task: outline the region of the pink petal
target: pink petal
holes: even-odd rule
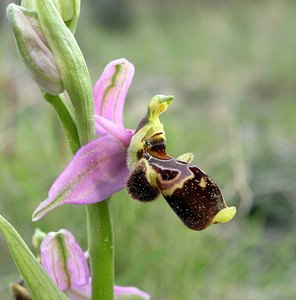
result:
[[[94,104],[95,114],[103,117],[122,127],[123,127],[123,108],[126,96],[134,74],[134,66],[130,62],[123,58],[112,61],[105,68],[102,74],[96,83],[94,87]],[[104,130],[101,128],[97,128],[99,134],[104,134]]]
[[[86,259],[82,250],[71,233],[64,229],[59,230],[61,231],[48,233],[40,245],[41,263],[46,271],[61,290],[65,290],[74,285],[80,286],[88,284],[89,278],[89,271]]]
[[[128,297],[133,297],[133,299],[145,300],[149,300],[151,299],[150,295],[146,293],[135,287],[130,287],[114,286],[114,298],[115,300],[126,299],[126,300],[131,299]],[[88,283],[84,286],[75,286],[70,288],[72,289],[68,290],[67,289],[67,294],[70,298],[72,300],[84,300],[91,299],[91,278],[90,278]]]
[[[102,128],[108,132],[110,134],[121,142],[122,142],[125,147],[128,148],[131,139],[133,134],[133,131],[124,128],[119,126],[111,121],[107,119],[97,115],[95,115],[95,125],[98,129],[99,131],[101,127]]]
[[[65,204],[92,204],[104,200],[124,187],[129,172],[126,165],[126,153],[127,149],[118,140],[111,136],[107,135],[91,142],[80,148],[66,168],[56,180],[49,191],[48,198],[39,205],[33,214],[33,221],[36,221],[55,208]]]
[[[115,286],[114,288],[114,292],[115,300],[126,299],[130,299],[124,296],[132,296],[137,297],[134,299],[137,299],[150,300],[151,298],[149,294],[145,292],[144,292],[139,289],[135,287],[129,287]]]
[[[68,296],[69,296],[71,300],[91,300],[91,288],[92,290],[91,278],[89,278],[89,280],[87,284],[83,286],[73,286],[68,290],[66,292]]]

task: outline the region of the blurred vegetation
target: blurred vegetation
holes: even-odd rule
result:
[[[116,245],[116,279],[118,284],[135,285],[151,293],[154,300],[279,299],[294,299],[296,294],[295,282],[296,278],[296,217],[296,159],[296,98],[296,32],[296,1],[175,1],[119,1],[109,1],[113,6],[104,1],[82,1],[82,14],[76,37],[86,57],[94,83],[107,62],[115,58],[126,57],[136,65],[136,75],[125,106],[125,125],[134,128],[146,109],[147,101],[155,94],[173,94],[176,98],[162,119],[167,133],[169,153],[174,156],[191,150],[196,156],[194,162],[214,178],[221,188],[228,203],[238,207],[238,214],[232,223],[214,226],[202,232],[193,232],[184,227],[162,198],[149,205],[144,205],[131,200],[125,191],[118,193],[112,200]],[[86,248],[86,234],[84,208],[76,206],[65,206],[54,211],[36,224],[31,222],[31,214],[41,200],[45,198],[49,187],[71,156],[58,121],[53,111],[42,99],[38,88],[27,75],[18,58],[11,32],[3,15],[5,8],[4,0],[1,4],[0,53],[0,191],[0,212],[14,225],[29,244],[35,225],[47,232],[65,227],[73,231],[82,245]],[[2,238],[0,236],[0,299],[9,299],[8,284],[19,277]]]

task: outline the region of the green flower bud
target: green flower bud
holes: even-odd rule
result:
[[[80,0],[53,0],[53,1],[63,20],[69,29],[73,32],[75,31],[80,12]]]
[[[80,0],[52,0],[55,6],[68,28],[73,32],[75,31],[80,13]],[[29,10],[37,11],[36,6],[36,1],[34,0],[22,0],[21,5],[23,7]]]
[[[40,245],[46,236],[46,234],[40,230],[41,229],[36,228],[34,233],[32,237],[32,242],[33,246],[36,251],[39,257],[40,249]]]
[[[23,0],[21,1],[21,5],[24,9],[25,8],[29,10],[36,11],[36,5],[35,0]]]
[[[35,82],[39,85],[41,89],[50,94],[56,95],[64,91],[64,88],[59,70],[52,52],[47,43],[40,25],[37,14],[36,12],[31,11],[11,3],[7,8],[7,14],[8,20],[13,30],[19,54],[28,72]]]

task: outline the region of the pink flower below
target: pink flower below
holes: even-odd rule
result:
[[[84,300],[91,299],[91,277],[89,276],[89,272],[86,255],[82,250],[72,234],[65,229],[62,229],[57,232],[52,232],[48,233],[42,242],[40,247],[41,263],[46,271],[59,288],[67,293],[71,300]],[[114,286],[114,296],[116,300],[130,299],[127,297],[133,297],[133,299],[146,300],[150,300],[150,295],[135,287],[130,287]]]

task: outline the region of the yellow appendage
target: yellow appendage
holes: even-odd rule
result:
[[[232,206],[233,207],[227,207],[218,212],[214,217],[212,221],[212,223],[224,223],[228,222],[233,218],[236,213],[236,207]]]

